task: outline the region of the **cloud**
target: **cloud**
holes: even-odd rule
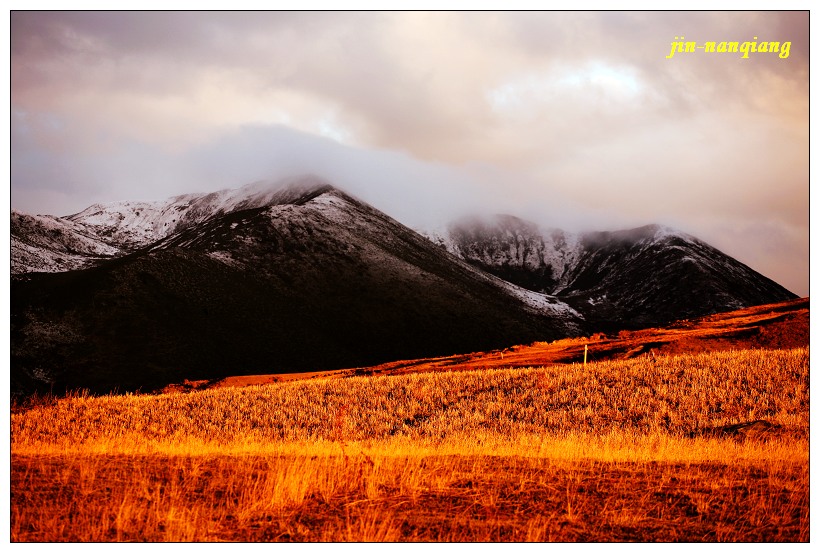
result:
[[[431,224],[458,211],[502,210],[536,218],[545,225],[601,228],[670,221],[709,240],[725,241],[727,253],[750,250],[741,234],[771,235],[780,252],[805,252],[808,241],[808,12],[263,12],[11,12],[12,206],[30,211],[63,213],[99,201],[223,188],[292,171],[321,173],[410,224]],[[672,41],[681,36],[693,41],[758,40],[792,41],[789,57],[693,53],[666,59]],[[774,248],[759,263],[808,292],[806,269],[776,269]]]

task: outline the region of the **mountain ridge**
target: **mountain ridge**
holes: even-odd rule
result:
[[[507,215],[488,219],[468,218],[450,224],[445,232],[430,237],[434,242],[477,267],[525,288],[554,296],[567,303],[578,312],[597,330],[614,330],[655,326],[668,323],[676,319],[703,315],[791,299],[797,296],[771,280],[699,239],[677,229],[655,224],[625,230],[570,233],[557,229],[543,229],[534,223]]]
[[[185,378],[215,378],[250,372],[323,370],[388,361],[396,356],[414,357],[508,345],[521,341],[580,333],[582,320],[562,303],[536,294],[543,305],[536,308],[521,297],[529,294],[450,255],[390,217],[334,188],[322,188],[289,197],[290,202],[218,214],[130,253],[87,269],[62,273],[34,273],[12,283],[12,379],[15,389],[88,387],[94,391],[152,389]]]
[[[250,373],[326,370],[465,351],[481,351],[535,341],[662,324],[673,320],[794,298],[793,294],[705,243],[674,229],[653,225],[623,231],[571,234],[555,228],[543,233],[536,224],[509,216],[498,217],[495,224],[453,225],[454,235],[432,241],[378,210],[317,177],[276,182],[260,181],[235,190],[176,196],[165,202],[118,202],[105,207],[96,205],[66,218],[24,216],[13,212],[12,273],[17,251],[35,257],[48,272],[19,271],[12,281],[12,379],[15,389],[28,390],[49,386],[90,388],[95,391],[149,389],[185,379],[210,379]]]

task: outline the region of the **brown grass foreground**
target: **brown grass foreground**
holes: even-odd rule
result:
[[[728,352],[607,362],[539,368],[307,381],[154,396],[75,397],[12,415],[11,541],[121,541],[299,540],[318,541],[808,541],[808,349],[793,350]],[[755,419],[765,419],[774,425],[758,437],[720,433],[721,427]]]

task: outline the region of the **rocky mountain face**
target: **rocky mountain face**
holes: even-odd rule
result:
[[[242,374],[318,370],[371,365],[390,360],[483,350],[583,333],[583,318],[570,307],[550,296],[533,293],[476,269],[375,209],[324,183],[294,183],[264,196],[247,195],[247,190],[216,198],[172,199],[167,206],[154,206],[148,215],[142,206],[117,204],[111,211],[97,207],[68,218],[71,223],[95,230],[103,243],[117,244],[125,253],[82,270],[18,275],[12,282],[12,389],[87,388],[97,392],[153,389],[185,379],[209,379]]]
[[[497,215],[491,218],[474,217],[463,219],[448,226],[446,232],[432,235],[430,239],[455,255],[482,269],[503,279],[533,291],[551,293],[560,288],[577,262],[582,250],[579,236],[559,229],[542,229],[534,223],[508,215]]]
[[[776,283],[698,239],[680,231],[656,225],[621,231],[572,234],[556,229],[542,229],[533,223],[509,216],[497,216],[490,219],[466,219],[450,225],[445,233],[430,237],[434,242],[473,265],[523,287],[553,296],[567,303],[583,316],[588,328],[604,331],[655,326],[675,320],[792,299],[796,296]]]

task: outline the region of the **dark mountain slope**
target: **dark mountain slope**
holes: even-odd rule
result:
[[[82,271],[29,275],[12,284],[12,390],[26,391],[53,384],[57,389],[85,387],[94,391],[152,389],[184,379],[208,379],[243,374],[330,369],[369,365],[390,360],[488,349],[579,333],[581,320],[564,305],[553,301],[552,307],[537,310],[523,302],[511,286],[471,267],[374,209],[330,187],[307,190],[283,204],[219,214],[127,256]]]
[[[592,326],[604,330],[633,329],[664,324],[672,321],[793,299],[798,297],[776,283],[705,243],[686,234],[653,225],[627,231],[586,234],[583,240],[583,254],[568,275],[567,284],[557,294],[584,314]]]

